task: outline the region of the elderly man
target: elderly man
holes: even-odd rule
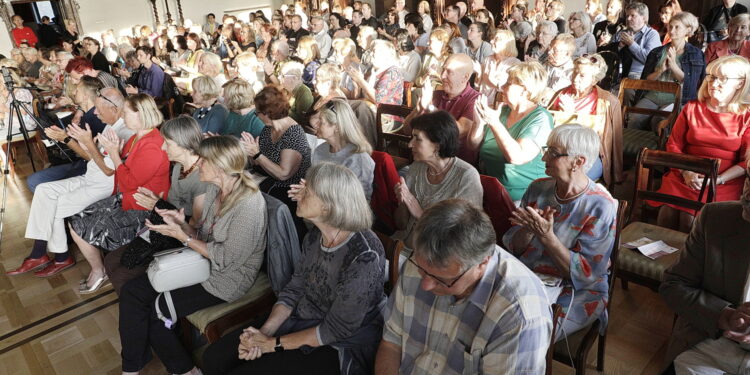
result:
[[[313,16],[310,21],[311,31],[318,45],[320,53],[321,59],[326,60],[330,54],[331,49],[332,45],[332,39],[325,27],[325,22],[322,16]]]
[[[659,292],[666,302],[678,315],[666,356],[667,364],[674,359],[674,366],[677,374],[746,374],[750,366],[750,252],[747,247],[750,242],[750,179],[746,179],[741,200],[707,204],[701,211],[685,244],[685,249],[678,262],[666,271]],[[750,177],[750,165],[745,172]]]
[[[297,14],[292,16],[291,23],[291,28],[286,32],[287,42],[291,50],[295,51],[300,38],[303,36],[311,34],[310,32],[302,27],[303,21],[301,16]]]
[[[495,233],[489,218],[480,208],[460,199],[449,199],[436,204],[426,210],[415,226],[415,247],[399,278],[395,289],[389,297],[385,315],[383,338],[377,353],[375,375],[406,374],[544,374],[546,352],[549,344],[552,327],[550,307],[542,284],[538,277],[514,257],[496,245]]]
[[[309,111],[313,104],[314,98],[310,88],[304,84],[302,78],[304,65],[297,61],[291,60],[284,62],[281,66],[279,76],[279,80],[281,84],[290,94],[289,102],[290,102],[289,116],[299,124],[306,125],[307,121],[306,115]]]
[[[544,65],[548,72],[547,89],[548,94],[545,98],[545,105],[553,93],[563,88],[570,86],[572,77],[573,67],[573,62],[572,57],[575,47],[575,39],[573,35],[565,33],[566,34],[558,34],[552,42],[548,52],[548,57]]]
[[[25,72],[25,75],[30,78],[36,79],[39,78],[40,69],[43,65],[39,58],[39,53],[37,49],[33,47],[26,47],[21,50],[24,58],[29,64]]]
[[[407,125],[413,117],[424,113],[440,110],[448,111],[455,119],[458,125],[460,142],[458,156],[469,164],[476,165],[479,145],[481,141],[483,128],[479,124],[476,118],[475,103],[480,94],[469,83],[473,70],[473,61],[467,54],[453,54],[446,61],[441,75],[442,83],[442,89],[433,91],[433,87],[428,79],[422,90],[422,95],[415,109],[406,119]],[[410,134],[409,125],[403,130]]]
[[[278,77],[281,65],[289,59],[290,53],[290,48],[287,42],[283,40],[276,40],[271,43],[269,55],[270,54],[272,60],[266,59],[262,66],[269,82],[275,84],[280,84]]]

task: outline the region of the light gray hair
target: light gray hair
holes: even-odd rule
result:
[[[439,267],[447,267],[451,261],[458,261],[464,270],[480,263],[483,259],[494,251],[496,244],[496,234],[489,218],[482,208],[478,207],[463,199],[448,199],[435,204],[426,210],[418,221],[415,228],[415,243],[414,252],[418,254],[430,264]]]
[[[546,20],[542,20],[544,21],[539,22],[537,26],[536,30],[539,31],[545,28],[549,31],[554,33],[555,35],[558,34],[558,30],[557,26],[554,22]]]
[[[176,143],[180,147],[189,151],[194,154],[197,154],[203,137],[200,126],[194,118],[186,115],[182,115],[167,121],[161,126],[160,131],[163,137]]]
[[[513,30],[512,30],[516,39],[520,40],[524,40],[530,36],[534,32],[532,25],[526,21],[522,21],[514,25]]]
[[[576,16],[581,21],[582,25],[582,29],[584,32],[590,32],[592,28],[590,16],[585,12],[583,11],[575,11],[577,12],[573,12],[570,16]],[[572,29],[571,32],[572,34]]]
[[[67,59],[73,59],[73,54],[67,51],[61,50],[56,52],[58,59],[62,58]]]
[[[566,124],[555,127],[548,137],[547,145],[554,145],[560,147],[562,152],[567,153],[570,157],[583,156],[587,161],[583,167],[583,172],[587,172],[593,165],[595,161],[599,156],[600,148],[600,138],[594,130],[579,124]]]
[[[649,15],[649,11],[647,5],[641,2],[634,2],[627,4],[624,8],[626,12],[630,10],[634,10],[636,11],[647,20],[645,21],[648,22]]]
[[[366,230],[372,226],[373,216],[361,183],[350,169],[342,165],[327,162],[323,162],[310,167],[306,174],[306,188],[321,200],[324,206],[323,222],[338,229],[355,232]]]

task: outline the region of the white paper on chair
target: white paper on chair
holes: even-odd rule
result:
[[[637,240],[626,243],[624,247],[635,249],[651,259],[656,259],[665,255],[671,254],[679,250],[678,249],[670,246],[661,240],[655,241],[644,237]]]

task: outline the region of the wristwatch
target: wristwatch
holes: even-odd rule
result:
[[[65,144],[68,144],[72,139],[72,137],[70,136],[66,136],[63,140],[62,142]]]
[[[184,247],[189,247],[189,242],[193,239],[192,236],[188,235],[187,239],[182,243]]]
[[[276,339],[276,344],[274,347],[275,352],[282,352],[285,350],[280,340],[281,336],[277,336]]]

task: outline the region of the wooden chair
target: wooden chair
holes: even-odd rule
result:
[[[657,149],[663,150],[672,127],[679,113],[681,105],[681,87],[678,83],[671,82],[644,80],[637,80],[625,78],[621,81],[618,98],[622,106],[623,126],[627,125],[627,115],[630,113],[637,114],[656,115],[666,117],[666,119],[660,122],[656,131],[623,128],[623,156],[625,160],[634,160],[637,156],[642,148]],[[625,90],[629,89],[633,90],[652,91],[667,93],[674,95],[673,111],[665,111],[635,107],[635,102],[632,106],[624,104],[625,96]]]
[[[412,154],[408,147],[411,136],[396,131],[392,132],[384,128],[384,116],[390,116],[393,118],[406,118],[413,110],[406,106],[386,104],[378,104],[376,115],[376,127],[377,135],[376,150],[385,152],[390,154],[394,160],[397,170],[412,162]]]
[[[404,243],[399,240],[395,240],[383,233],[375,230],[375,233],[383,244],[386,256],[389,263],[387,268],[388,272],[388,284],[386,290],[388,294],[396,287],[400,271],[399,266],[399,257],[404,248]]]
[[[671,229],[647,223],[642,219],[647,200],[680,206],[698,212],[704,204],[714,201],[719,160],[683,154],[679,154],[663,151],[643,149],[637,159],[633,204],[627,224],[622,233],[623,244],[644,237],[654,240],[661,240],[680,251],[653,260],[632,249],[621,248],[621,256],[618,274],[623,283],[623,288],[627,290],[627,282],[631,281],[658,291],[664,270],[678,260],[688,234]],[[657,192],[654,183],[654,172],[665,168],[680,169],[694,172],[705,176],[697,201]]]
[[[548,349],[546,357],[546,368],[545,375],[552,375],[552,365],[554,349],[556,338],[555,331],[556,333],[559,318],[562,317],[562,306],[554,302],[551,306],[553,323],[552,332]]]
[[[404,81],[404,94],[403,98],[405,99],[403,101],[406,107],[413,108],[414,106],[413,99],[412,95],[413,83],[411,82]]]
[[[554,360],[569,365],[574,366],[577,375],[582,375],[586,373],[586,366],[588,354],[598,336],[597,370],[601,372],[604,368],[604,363],[607,333],[608,327],[604,327],[604,334],[599,334],[601,321],[595,320],[588,328],[584,328],[567,336],[567,339],[560,340],[554,344],[554,351],[553,356]],[[613,301],[613,296],[615,281],[619,268],[620,240],[626,209],[628,205],[627,201],[620,200],[618,205],[613,247],[610,257],[610,272],[608,280],[609,297],[609,301]],[[611,302],[606,307],[608,315],[610,311]],[[570,348],[570,353],[576,357],[572,358],[568,355],[568,348]]]
[[[509,220],[512,213],[516,210],[516,206],[507,191],[497,178],[490,176],[480,175],[480,180],[483,190],[483,209],[489,216],[496,234],[496,241],[498,245],[503,246],[502,237],[512,226]]]

